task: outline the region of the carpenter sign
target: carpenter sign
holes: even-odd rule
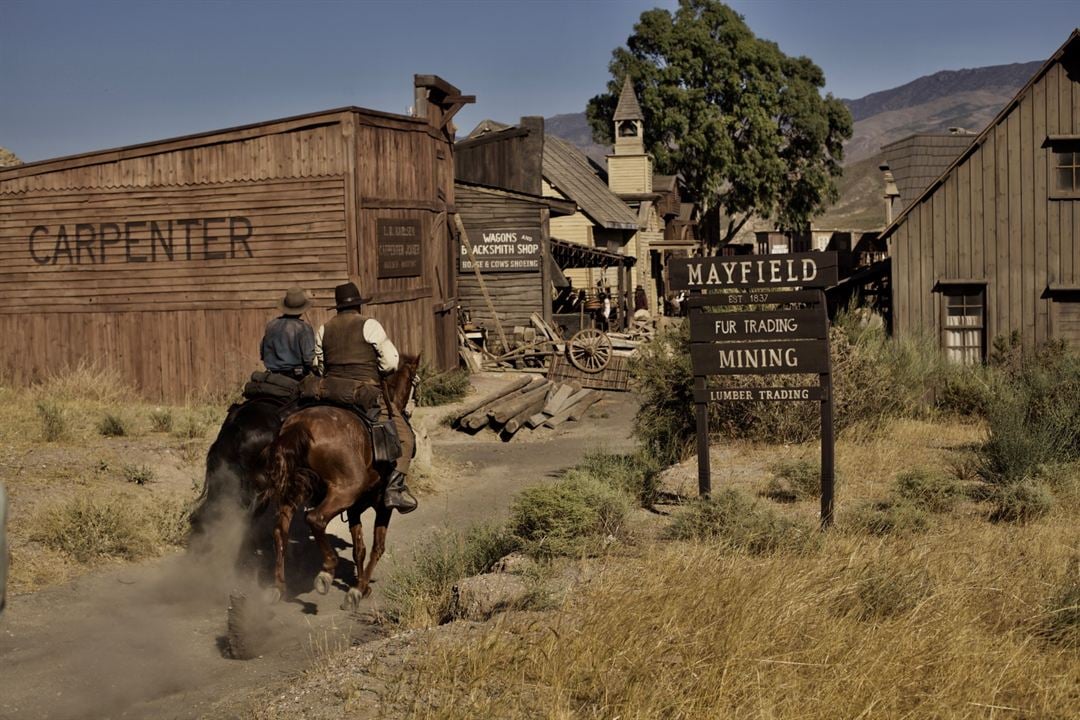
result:
[[[26,242],[28,255],[37,265],[96,265],[108,262],[142,263],[181,260],[228,260],[254,257],[248,241],[254,233],[252,222],[246,217],[225,216],[197,218],[159,218],[134,221],[60,223],[35,225],[29,232]]]
[[[782,287],[822,288],[836,285],[838,278],[836,254],[827,252],[804,253],[751,256],[726,256],[681,258],[673,259],[669,266],[671,290],[707,290]]]
[[[475,260],[476,266],[481,272],[539,271],[540,267],[540,234],[538,230],[483,230],[469,233],[472,246],[472,256]],[[468,249],[463,243],[460,255],[460,271],[471,271],[475,268],[469,257]]]
[[[421,276],[423,272],[422,257],[422,238],[420,221],[412,219],[391,219],[383,218],[377,220],[377,277],[388,278]]]

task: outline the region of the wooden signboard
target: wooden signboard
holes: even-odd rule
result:
[[[460,268],[462,272],[473,271],[473,259],[479,272],[501,272],[540,271],[541,249],[538,230],[507,229],[509,230],[481,230],[469,234],[472,245],[472,260],[466,247],[462,245],[460,256]]]
[[[821,404],[821,523],[827,526],[833,522],[834,466],[833,400],[831,389],[831,363],[828,341],[828,315],[824,290],[838,282],[837,263],[835,253],[816,252],[778,255],[674,259],[669,267],[672,290],[690,290],[688,306],[697,430],[699,493],[705,497],[711,492],[708,426],[708,406],[715,402],[760,401],[781,402],[812,401]],[[787,374],[818,374],[820,385],[791,387],[709,387],[706,381],[710,375],[783,375]]]
[[[376,221],[377,235],[377,278],[415,277],[423,274],[421,224],[419,220],[409,219],[393,219],[381,218]]]

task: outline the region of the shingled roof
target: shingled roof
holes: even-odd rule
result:
[[[894,177],[903,207],[910,205],[972,142],[974,138],[972,134],[916,134],[884,146],[882,151]]]
[[[615,122],[626,120],[644,120],[644,116],[637,99],[632,83],[631,78],[627,75],[624,82],[613,118]]]
[[[543,157],[543,175],[550,184],[579,206],[584,214],[603,228],[635,230],[639,228],[637,216],[631,208],[609,189],[591,165],[586,155],[568,142],[550,134],[545,134]]]

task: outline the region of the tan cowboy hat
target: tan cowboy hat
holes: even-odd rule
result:
[[[291,287],[287,292],[284,298],[279,305],[279,309],[283,314],[293,316],[299,316],[309,308],[311,304],[304,290],[298,287]]]

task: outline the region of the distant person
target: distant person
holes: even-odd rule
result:
[[[299,380],[312,371],[315,363],[315,334],[312,326],[300,317],[310,306],[310,301],[302,288],[294,287],[289,289],[279,306],[281,315],[267,324],[261,344],[261,358],[267,370]]]
[[[634,307],[635,313],[642,310],[648,311],[648,299],[645,290],[642,285],[637,285],[634,294]]]

